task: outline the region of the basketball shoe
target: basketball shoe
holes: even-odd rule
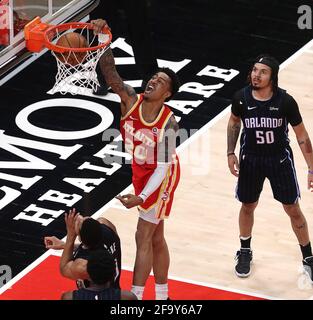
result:
[[[313,283],[313,256],[308,256],[310,257],[306,257],[302,262],[303,262],[303,267],[305,272],[310,278]]]
[[[235,272],[238,277],[240,277],[244,278],[249,276],[251,272],[252,254],[252,253],[251,249],[247,248],[242,248],[238,251],[237,252],[235,258],[236,261]]]

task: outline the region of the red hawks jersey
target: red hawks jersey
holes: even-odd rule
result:
[[[135,190],[136,195],[140,194],[157,166],[157,148],[163,137],[165,127],[173,113],[167,105],[163,105],[156,119],[152,123],[144,121],[142,114],[142,109],[143,95],[141,94],[134,105],[125,116],[121,118],[120,127],[121,132],[124,142],[126,151],[130,153],[133,157],[132,164],[132,180]],[[160,199],[167,201],[169,196],[168,190],[175,191],[179,178],[179,164],[177,156],[175,155],[176,158],[170,167],[167,175],[160,187],[142,204],[140,208],[146,211],[155,206]]]

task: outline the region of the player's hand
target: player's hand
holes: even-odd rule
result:
[[[54,236],[48,236],[44,238],[45,247],[48,249],[53,249],[57,250],[64,249],[64,242],[58,238]]]
[[[309,173],[308,174],[308,188],[312,193],[313,191],[313,174]]]
[[[76,222],[80,215],[77,213],[75,208],[74,208],[70,210],[69,209],[69,213],[65,213],[65,221],[67,232],[67,239],[71,240],[75,240],[75,239],[77,235],[75,226],[76,224]]]
[[[228,160],[228,166],[230,171],[234,176],[238,177],[239,175],[239,163],[236,155],[234,154],[232,154],[227,156]]]
[[[104,30],[107,29],[111,31],[110,27],[109,26],[105,20],[101,19],[97,19],[95,20],[91,20],[90,22],[93,26],[94,33],[96,34],[96,35],[100,33]]]
[[[116,199],[120,200],[120,201],[125,207],[129,209],[133,207],[137,206],[143,203],[143,199],[142,198],[132,194],[128,194],[124,195],[120,195],[116,196]]]

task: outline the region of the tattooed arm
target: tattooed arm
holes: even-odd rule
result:
[[[309,136],[303,123],[302,121],[299,125],[293,127],[293,129],[296,135],[297,139],[299,145],[306,162],[308,166],[308,189],[309,189],[313,188],[313,154],[312,145]]]
[[[104,53],[100,59],[99,64],[100,62],[100,67],[103,74],[107,83],[112,89],[115,93],[119,95],[121,99],[121,106],[122,116],[124,116],[131,108],[136,101],[137,97],[135,90],[130,86],[124,83],[118,73],[116,69],[114,58],[111,48],[108,48]],[[103,28],[109,28],[105,20],[98,19],[90,21],[94,26],[94,31],[97,35]]]
[[[173,114],[168,121],[166,125],[164,130],[164,134],[161,141],[158,146],[158,160],[157,158],[158,163],[171,163],[172,161],[172,157],[175,153],[176,145],[176,141],[177,131],[179,130],[179,126]]]
[[[227,150],[228,166],[231,173],[237,177],[238,177],[239,169],[239,165],[238,160],[235,154],[235,150],[240,131],[241,127],[241,121],[240,117],[236,117],[232,112],[228,122],[227,131]]]

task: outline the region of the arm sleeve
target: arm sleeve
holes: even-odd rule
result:
[[[287,95],[284,102],[285,109],[287,121],[292,125],[290,126],[295,126],[299,125],[302,121],[302,119],[297,102],[295,101],[293,97],[287,94]]]
[[[243,103],[241,100],[241,96],[240,91],[238,93],[237,91],[233,97],[232,101],[231,112],[237,117],[241,117],[242,113]]]
[[[168,169],[171,164],[172,163],[158,163],[158,165],[149,179],[146,185],[142,191],[139,195],[143,200],[145,203],[145,201],[151,194],[157,190],[165,178]]]

